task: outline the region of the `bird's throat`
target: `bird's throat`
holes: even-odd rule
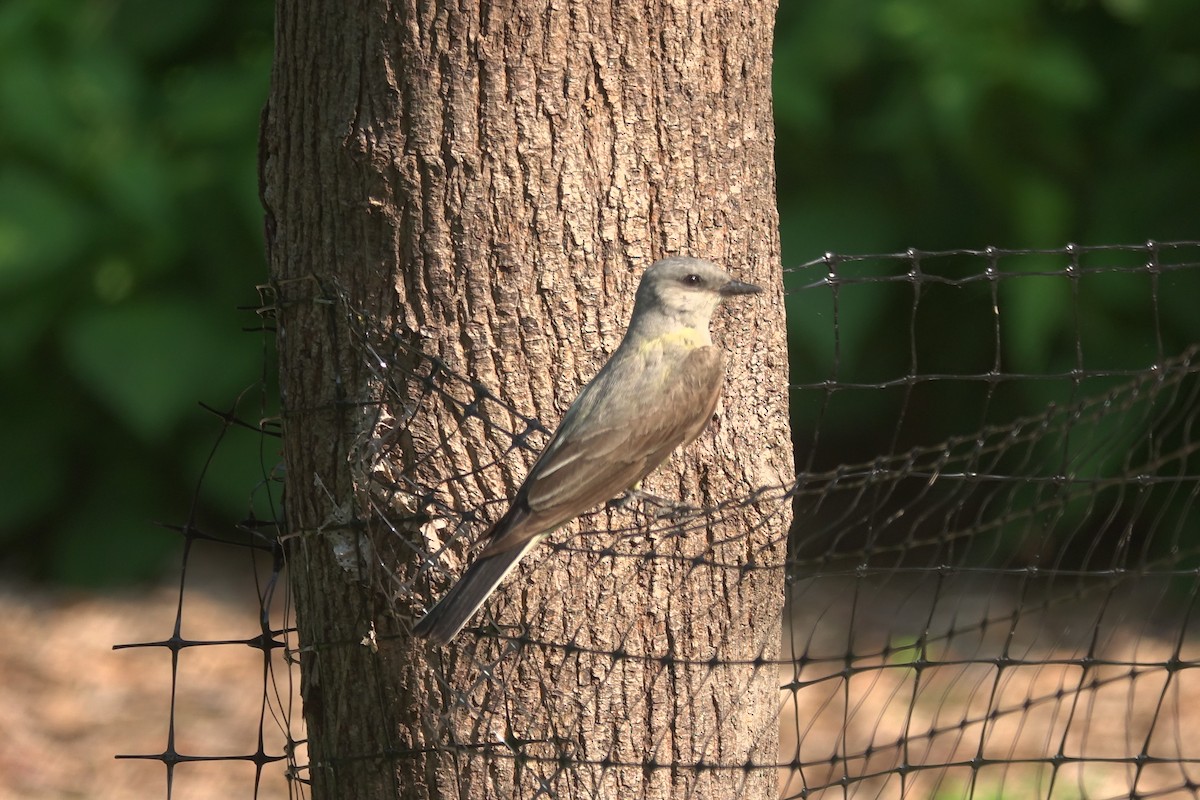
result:
[[[682,326],[667,331],[655,337],[650,338],[643,342],[640,349],[644,352],[653,349],[691,349],[711,344],[711,340],[706,331],[699,330],[693,327]]]

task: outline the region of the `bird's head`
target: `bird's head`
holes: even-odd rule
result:
[[[722,301],[729,297],[762,292],[758,286],[736,280],[713,262],[697,258],[677,256],[660,260],[651,265],[642,276],[636,295],[633,322],[637,323],[639,318],[665,318],[678,325],[706,329],[713,312]]]

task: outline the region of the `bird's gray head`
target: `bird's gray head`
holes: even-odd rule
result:
[[[697,258],[677,256],[660,260],[651,265],[642,276],[637,292],[631,327],[640,322],[654,320],[658,325],[664,322],[706,330],[712,314],[720,303],[728,297],[762,292],[758,286],[735,280],[713,262]]]

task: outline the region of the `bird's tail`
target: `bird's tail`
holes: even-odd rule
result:
[[[540,537],[533,537],[520,547],[480,557],[471,565],[459,580],[439,602],[435,604],[413,628],[413,634],[440,644],[448,643],[465,625],[522,557],[539,541]]]

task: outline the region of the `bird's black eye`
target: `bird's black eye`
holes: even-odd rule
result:
[[[699,286],[702,282],[702,278],[697,274],[686,274],[681,280],[684,285],[691,286]]]

